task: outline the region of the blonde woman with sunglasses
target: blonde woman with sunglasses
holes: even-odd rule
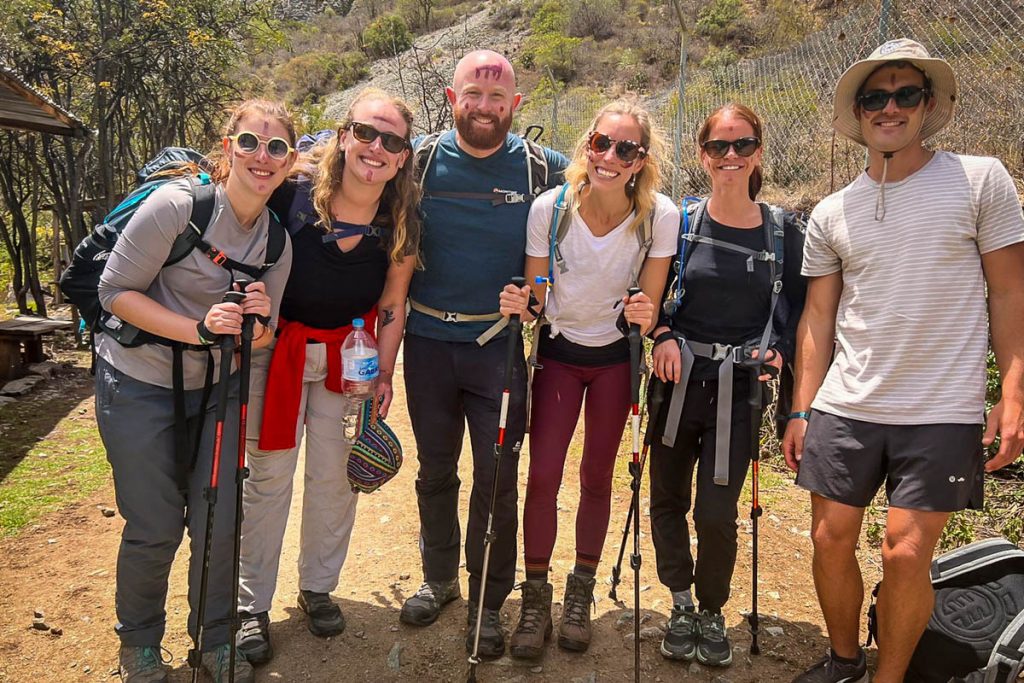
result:
[[[292,257],[287,241],[280,258],[258,281],[248,285],[243,304],[221,302],[234,274],[197,248],[175,264],[163,267],[177,237],[189,228],[193,199],[192,180],[182,178],[162,185],[137,209],[111,253],[98,287],[101,305],[122,320],[168,341],[125,347],[104,332],[96,335],[96,412],[98,425],[113,471],[118,508],[125,521],[117,563],[116,630],[121,641],[119,674],[128,683],[167,681],[160,646],[166,623],[165,603],[170,569],[186,527],[190,537],[188,629],[196,637],[207,505],[202,492],[209,484],[215,436],[214,412],[222,392],[212,389],[204,402],[207,359],[221,363],[217,337],[240,334],[243,313],[256,315],[254,348],[270,343]],[[230,116],[212,175],[215,186],[214,209],[203,239],[234,263],[261,264],[266,259],[270,218],[265,205],[272,192],[285,180],[294,161],[295,132],[289,113],[278,103],[251,99],[237,107]],[[232,610],[235,485],[235,458],[221,458],[219,495],[210,546],[201,664],[214,681],[228,681],[230,625]],[[238,453],[238,372],[230,377],[221,453]],[[200,431],[193,463],[181,462],[176,449],[176,397],[182,398],[189,429]],[[184,393],[175,392],[171,341],[190,345],[180,353]],[[253,667],[241,657],[236,659],[234,681],[253,682]]]
[[[622,100],[603,106],[578,144],[566,175],[567,232],[558,245],[560,258],[550,289],[533,284],[520,290],[510,284],[501,294],[501,313],[533,318],[527,307],[530,288],[545,310],[538,351],[539,366],[534,376],[530,442],[530,469],[523,520],[526,577],[520,621],[511,641],[511,655],[528,659],[539,658],[552,631],[551,606],[553,587],[547,578],[557,530],[556,500],[570,443],[586,397],[584,442],[580,471],[581,494],[576,513],[576,564],[567,578],[558,641],[561,648],[585,652],[591,641],[590,609],[597,571],[609,521],[611,488],[615,460],[630,405],[629,345],[617,321],[620,317],[647,333],[656,321],[654,301],[660,300],[675,245],[679,216],[672,200],[656,191],[660,187],[663,141],[648,113],[634,103]],[[525,274],[529,283],[548,276],[552,212],[562,188],[556,188],[540,196],[530,210]],[[638,236],[650,221],[651,244],[642,246]],[[643,291],[628,298],[626,290],[637,282]]]
[[[305,433],[305,484],[300,537],[298,605],[306,613],[308,629],[318,637],[331,637],[344,631],[345,617],[328,595],[337,587],[355,519],[356,497],[347,480],[346,466],[352,435],[345,435],[342,422],[363,404],[341,394],[341,345],[357,317],[364,319],[368,331],[376,330],[380,373],[376,391],[380,417],[386,417],[392,400],[392,377],[405,322],[405,302],[418,251],[417,186],[413,180],[410,138],[413,116],[403,101],[374,88],[360,92],[336,133],[300,157],[296,175],[273,196],[269,206],[287,221],[294,249],[294,265],[284,293],[279,331],[273,350],[254,355],[251,412],[247,442],[251,475],[245,482],[240,597],[241,626],[237,646],[255,664],[272,658],[269,621],[300,444]]]

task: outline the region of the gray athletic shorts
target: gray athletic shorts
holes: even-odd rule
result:
[[[810,417],[796,484],[825,498],[856,507],[868,507],[884,480],[889,504],[894,507],[916,510],[950,512],[965,509],[981,509],[983,501],[983,475],[984,453],[981,441],[984,426],[961,424],[888,425],[855,420],[813,410]]]

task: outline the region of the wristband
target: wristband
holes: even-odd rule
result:
[[[217,343],[219,336],[213,333],[205,326],[205,320],[200,320],[197,324],[197,334],[200,345],[209,346]]]
[[[799,419],[808,420],[810,415],[810,411],[798,411],[788,414],[786,417],[787,420],[794,419]]]
[[[654,340],[653,346],[655,347],[660,344],[671,339],[672,340],[676,340],[675,334],[672,330],[668,330],[656,336]]]

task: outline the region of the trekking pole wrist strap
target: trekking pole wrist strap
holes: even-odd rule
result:
[[[219,335],[212,333],[206,325],[204,320],[201,320],[196,324],[198,340],[201,345],[208,346],[216,344],[219,339]]]
[[[795,419],[799,419],[808,420],[810,415],[810,411],[796,411],[787,415],[786,418],[788,420]]]
[[[655,347],[662,343],[670,340],[675,341],[676,337],[674,332],[672,330],[668,330],[658,335],[654,338],[653,346]]]

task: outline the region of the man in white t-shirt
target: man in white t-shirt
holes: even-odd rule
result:
[[[806,235],[803,274],[810,277],[806,303],[797,333],[796,381],[793,408],[782,445],[789,466],[798,471],[797,484],[812,492],[813,575],[832,647],[827,657],[796,678],[793,683],[867,683],[866,657],[858,642],[864,589],[855,552],[865,509],[884,481],[889,504],[882,554],[884,580],[878,597],[879,653],[875,683],[901,682],[934,603],[928,570],[935,546],[951,511],[981,507],[983,471],[994,471],[1018,457],[1024,444],[1024,223],[1015,186],[1003,165],[994,158],[961,156],[925,148],[922,142],[951,121],[957,89],[952,68],[911,39],[890,40],[847,70],[836,85],[833,128],[868,149],[869,167],[848,186],[823,200],[812,212]],[[989,329],[1002,380],[1002,399],[984,419],[985,365]],[[998,454],[986,463],[982,449],[1000,436]]]

